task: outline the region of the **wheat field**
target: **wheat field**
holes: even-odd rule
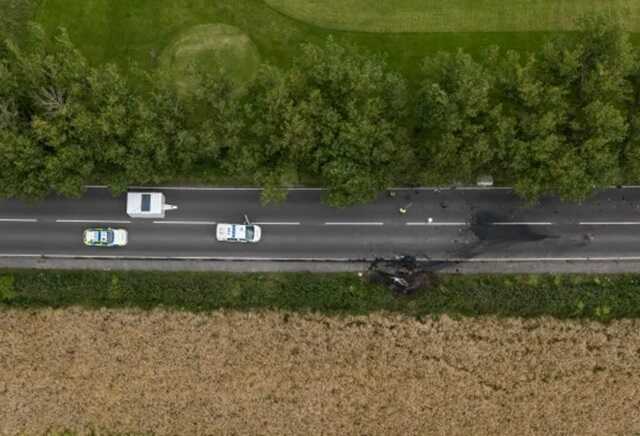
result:
[[[272,435],[471,435],[628,435],[640,431],[640,321],[619,321],[608,324],[559,321],[551,319],[461,319],[418,320],[382,314],[365,317],[328,318],[320,315],[222,312],[203,314],[158,311],[148,312],[117,310],[48,310],[36,311],[2,311],[0,319],[0,435],[43,433],[65,428],[81,433],[92,430],[151,432],[155,434]]]

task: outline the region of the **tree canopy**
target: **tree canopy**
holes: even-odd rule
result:
[[[399,75],[388,71],[382,59],[361,54],[351,47],[341,47],[330,38],[324,46],[305,45],[291,69],[283,72],[272,67],[263,67],[245,94],[245,121],[247,133],[239,147],[245,168],[255,173],[257,182],[264,186],[266,200],[283,199],[286,193],[281,189],[299,181],[302,170],[328,188],[327,200],[331,205],[340,206],[370,201],[393,181],[394,173],[411,156],[403,120],[406,115],[407,95],[405,82]]]
[[[580,201],[595,191],[614,184],[637,183],[640,178],[640,63],[638,52],[614,17],[592,16],[581,19],[579,31],[552,37],[542,49],[526,54],[489,49],[479,60],[461,51],[426,57],[419,82],[411,84],[389,68],[383,57],[349,46],[341,46],[330,37],[321,45],[305,44],[287,69],[262,64],[253,78],[241,84],[220,68],[197,72],[196,86],[188,92],[178,92],[174,83],[159,72],[122,73],[113,65],[90,65],[62,30],[51,39],[37,27],[31,28],[31,43],[19,48],[8,40],[0,52],[0,196],[35,199],[54,193],[69,196],[80,196],[88,183],[107,183],[114,192],[122,192],[131,184],[153,184],[184,179],[202,168],[216,176],[249,176],[263,189],[263,202],[285,200],[289,187],[309,181],[327,188],[326,202],[337,207],[372,201],[379,193],[395,183],[426,184],[473,183],[479,175],[490,174],[501,184],[512,185],[517,193],[532,202],[547,194]]]

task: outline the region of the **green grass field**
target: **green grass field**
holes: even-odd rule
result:
[[[619,14],[628,31],[640,32],[640,1],[631,0],[339,0],[96,0],[0,0],[0,36],[9,34],[20,40],[26,20],[33,19],[52,32],[60,26],[67,27],[73,40],[92,62],[99,63],[110,61],[127,68],[133,61],[147,70],[159,66],[165,54],[176,41],[200,25],[219,24],[234,26],[255,49],[260,59],[281,66],[287,66],[301,42],[321,43],[330,33],[341,43],[353,43],[370,51],[386,53],[391,66],[406,74],[409,79],[417,78],[422,58],[433,52],[460,48],[477,55],[487,46],[498,45],[506,49],[525,51],[537,49],[552,32],[572,30],[576,17],[584,13],[605,11]],[[248,74],[253,62],[250,55],[239,74]],[[631,40],[640,43],[640,34],[634,33]],[[226,56],[233,64],[238,56]],[[204,59],[210,56],[210,52],[198,55]],[[178,64],[185,64],[185,59],[179,59]]]
[[[320,43],[331,33],[340,43],[353,43],[371,51],[387,53],[390,64],[412,78],[416,76],[422,57],[440,50],[454,50],[459,47],[476,54],[491,44],[523,51],[536,49],[552,31],[570,30],[575,17],[584,12],[603,9],[598,5],[605,4],[619,12],[631,11],[623,14],[631,31],[640,28],[640,2],[620,0],[603,1],[597,0],[540,0],[507,2],[499,0],[343,0],[339,1],[309,0],[42,0],[35,19],[51,32],[60,26],[66,27],[83,52],[94,62],[112,61],[126,67],[132,60],[143,67],[152,68],[159,64],[160,55],[183,34],[198,25],[219,23],[233,26],[246,35],[256,47],[262,60],[278,65],[287,65],[302,42]]]
[[[585,14],[596,13],[609,13],[620,14],[626,28],[631,31],[640,31],[640,2],[636,0],[372,0],[342,0],[338,1],[316,0],[265,0],[265,2],[285,15],[319,27],[348,31],[375,32],[506,32],[561,31],[575,29],[575,17]]]

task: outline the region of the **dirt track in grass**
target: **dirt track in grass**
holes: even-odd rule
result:
[[[0,311],[0,434],[37,434],[61,427],[82,431],[92,427],[118,431],[151,431],[158,434],[317,435],[321,434],[416,435],[434,434],[459,435],[537,434],[630,435],[640,431],[640,321],[623,321],[606,324],[543,320],[448,319],[422,321],[382,315],[366,317],[327,318],[319,315],[218,313],[208,315],[168,312],[96,311],[72,310]]]

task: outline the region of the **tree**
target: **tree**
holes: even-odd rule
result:
[[[333,206],[343,206],[370,201],[391,183],[405,167],[410,155],[405,127],[407,99],[405,80],[399,75],[388,71],[385,63],[381,58],[360,53],[354,47],[342,47],[329,38],[324,46],[305,45],[301,56],[296,59],[293,69],[289,72],[288,81],[294,101],[294,114],[288,118],[288,136],[295,139],[295,155],[300,157],[308,168],[323,181],[328,190],[327,201]]]
[[[3,83],[13,83],[9,87],[3,86],[4,111],[10,113],[10,127],[5,120],[3,128],[3,155],[7,171],[2,174],[3,193],[7,196],[38,198],[53,190],[65,195],[75,196],[80,194],[91,175],[95,164],[95,155],[92,149],[91,137],[86,134],[85,128],[92,121],[83,104],[86,97],[86,79],[91,71],[82,55],[73,47],[65,31],[61,31],[50,45],[46,45],[44,33],[35,26],[31,32],[35,43],[27,54],[10,42],[6,44],[7,54],[3,64]]]
[[[238,172],[246,174],[253,174],[255,182],[264,188],[262,195],[263,203],[283,201],[286,197],[286,187],[290,186],[298,181],[298,166],[301,158],[297,153],[296,140],[297,118],[291,93],[284,73],[279,69],[263,64],[250,84],[242,100],[242,112],[244,131],[234,149],[233,164]]]
[[[253,173],[257,182],[264,187],[263,201],[280,201],[286,198],[286,187],[297,182],[301,173],[321,181],[328,189],[327,199],[330,204],[340,206],[369,201],[381,190],[386,188],[408,158],[409,152],[405,131],[402,125],[406,108],[406,87],[403,79],[396,74],[390,73],[381,59],[359,54],[352,48],[344,48],[329,39],[324,46],[304,45],[292,68],[284,71],[264,65],[249,86],[243,100],[245,133],[242,137],[237,156],[242,170]]]
[[[532,56],[523,61],[517,53],[509,52],[496,66],[496,91],[500,96],[503,107],[503,114],[495,129],[496,148],[501,156],[496,167],[513,185],[517,193],[532,201],[556,189],[556,180],[562,174],[567,175],[568,169],[557,156],[566,148],[564,139],[558,132],[568,109],[562,88],[548,84],[538,78],[535,73],[536,59]]]
[[[188,103],[180,98],[174,85],[153,76],[148,76],[148,82],[135,102],[131,116],[131,127],[125,159],[123,165],[126,178],[129,183],[142,184],[160,183],[164,180],[175,180],[178,176],[190,173],[201,154],[194,129],[192,125]]]
[[[628,103],[633,90],[630,77],[637,63],[627,36],[618,24],[602,16],[581,19],[579,32],[552,39],[537,56],[520,65],[514,55],[509,56],[507,62],[502,64],[501,83],[502,95],[512,121],[513,136],[509,144],[505,144],[511,165],[511,173],[516,191],[533,201],[543,195],[555,194],[566,200],[582,200],[595,190],[618,183],[622,178],[622,162],[624,146],[628,133]]]
[[[466,53],[459,51],[455,53],[441,53],[425,59],[422,72],[424,77],[418,94],[417,119],[417,126],[421,139],[418,148],[418,154],[421,163],[426,172],[425,180],[429,183],[447,183],[455,180],[465,182],[474,181],[480,174],[490,174],[494,168],[497,151],[495,146],[494,129],[501,116],[501,108],[492,97],[494,90],[494,78],[491,70],[476,62]]]
[[[215,70],[202,73],[197,82],[198,86],[187,104],[191,109],[190,117],[194,126],[199,146],[200,161],[207,169],[207,174],[227,174],[235,171],[237,162],[232,162],[233,150],[239,149],[240,139],[245,128],[241,99],[244,91],[243,86],[234,81],[221,67]]]
[[[632,183],[636,183],[640,178],[640,62],[637,62],[631,78],[633,93],[629,101],[627,111],[628,115],[629,133],[624,149],[623,166],[623,182]],[[640,59],[640,49],[636,49],[636,59]]]

